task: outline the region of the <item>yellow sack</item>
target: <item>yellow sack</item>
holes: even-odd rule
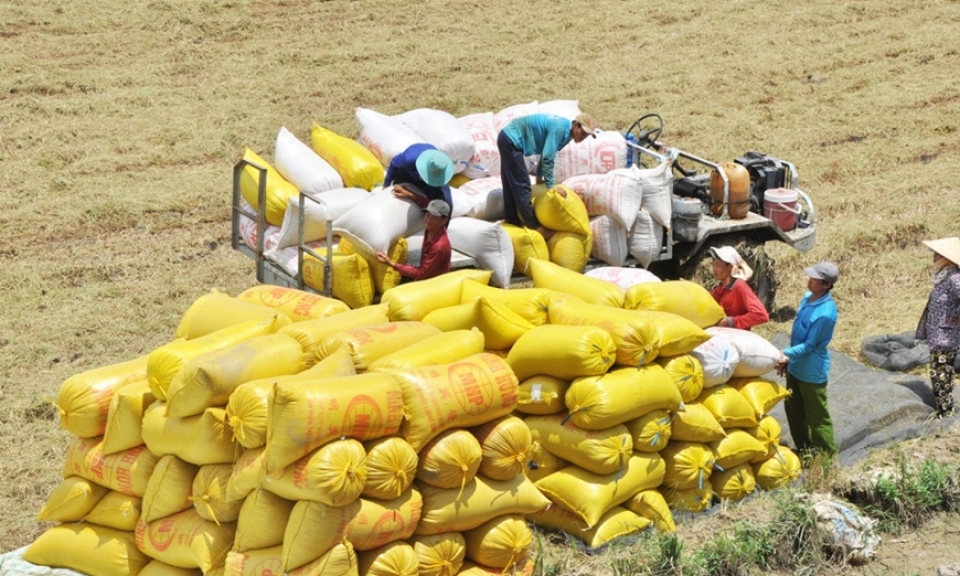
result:
[[[265,319],[245,321],[213,332],[193,340],[171,342],[156,349],[148,355],[146,369],[150,389],[158,400],[166,400],[168,387],[181,368],[190,360],[206,353],[224,349],[259,336],[272,334],[290,322],[286,315],[275,315]]]
[[[285,468],[266,474],[262,481],[262,487],[288,500],[311,500],[338,507],[348,504],[359,497],[366,483],[366,453],[361,443],[353,439],[345,438],[331,441]]]
[[[546,260],[530,260],[527,273],[532,279],[536,288],[545,288],[576,296],[585,302],[618,308],[622,308],[624,297],[624,290],[615,284],[598,279],[589,277],[567,269]]]
[[[390,437],[364,443],[367,454],[367,481],[362,493],[362,497],[380,500],[391,500],[401,495],[411,484],[417,473],[418,461],[418,454],[409,443],[398,437]]]
[[[562,531],[581,540],[590,548],[596,548],[614,539],[643,530],[651,524],[651,520],[641,516],[621,506],[616,506],[604,514],[593,528],[588,527],[577,514],[559,505],[554,505],[545,511],[526,516],[531,522],[546,529]]]
[[[351,329],[327,337],[320,345],[319,358],[325,358],[340,349],[345,349],[351,354],[357,373],[361,374],[367,371],[371,363],[384,356],[391,354],[423,340],[441,334],[441,330],[425,322],[405,321],[407,322],[389,322]]]
[[[757,428],[746,428],[745,430],[753,436],[767,448],[767,452],[763,455],[751,460],[751,464],[760,463],[774,456],[777,448],[780,446],[780,441],[782,429],[778,421],[772,415],[767,415],[760,419]]]
[[[676,410],[683,404],[679,392],[672,380],[657,363],[638,367],[618,369],[599,376],[590,376],[575,379],[567,390],[565,402],[570,414],[570,420],[576,426],[590,430],[600,430],[632,420],[657,409]]]
[[[536,482],[550,474],[569,465],[569,463],[559,458],[541,446],[537,441],[531,442],[530,459],[524,471],[524,475],[532,482]]]
[[[256,380],[239,385],[230,396],[226,409],[227,423],[232,431],[234,439],[245,448],[255,448],[266,444],[269,409],[269,399],[275,384],[317,380],[322,378],[351,376],[356,374],[352,358],[346,350],[340,350],[316,364],[311,368],[298,374]]]
[[[495,480],[508,480],[523,473],[530,458],[530,451],[532,443],[532,437],[529,429],[523,420],[515,416],[506,416],[481,425],[471,430],[480,443],[482,451],[482,460],[480,464],[479,472],[487,478]]]
[[[351,309],[340,300],[301,290],[280,286],[264,284],[249,288],[238,295],[237,300],[256,304],[285,313],[294,322],[324,318],[348,311]]]
[[[167,390],[166,415],[170,417],[183,417],[199,415],[207,408],[226,405],[231,395],[239,385],[253,380],[296,374],[305,369],[302,347],[294,338],[283,334],[270,334],[206,353],[186,361],[170,383]]]
[[[294,506],[283,538],[283,559],[287,571],[312,561],[324,554],[342,541],[347,541],[358,550],[370,550],[394,541],[405,540],[412,536],[419,520],[423,499],[418,491],[410,488],[401,497],[388,501],[375,501],[361,498],[343,507],[333,508],[317,502],[301,501]]]
[[[423,486],[423,512],[415,532],[420,535],[438,534],[445,532],[470,530],[478,527],[488,520],[507,514],[527,514],[542,510],[550,506],[550,500],[540,492],[534,484],[521,475],[506,481],[488,480],[479,474],[462,489],[440,489],[427,486]]]
[[[446,576],[459,575],[465,556],[465,542],[462,534],[454,532],[413,537],[409,542],[413,545],[418,558],[419,576]]]
[[[716,471],[711,476],[710,481],[716,495],[723,500],[740,501],[755,491],[756,487],[756,479],[750,465],[745,463],[722,471]]]
[[[702,367],[699,360],[690,353],[677,356],[667,357],[659,357],[656,362],[663,367],[673,380],[680,392],[682,400],[687,403],[692,402],[699,396],[703,389],[704,383],[704,377]]]
[[[524,381],[535,375],[544,374],[567,380],[572,380],[577,377],[603,374],[614,364],[616,348],[613,339],[608,331],[596,326],[577,326],[543,325],[527,331],[513,346],[507,356],[507,362],[519,380]]]
[[[535,326],[504,305],[480,297],[472,302],[435,310],[426,315],[423,321],[434,326],[443,332],[449,332],[457,330],[467,330],[476,327],[483,333],[486,348],[492,350],[504,350],[509,348],[525,333]]]
[[[30,544],[23,553],[23,560],[35,565],[67,568],[86,574],[95,574],[99,576],[136,576],[144,566],[150,562],[150,558],[139,550],[133,532],[125,532],[86,523],[78,524],[63,524],[52,527]]]
[[[103,453],[101,438],[84,438],[74,437],[67,450],[63,466],[63,477],[78,476],[113,490],[139,497],[143,496],[150,477],[158,461],[158,457],[144,446],[109,455]]]
[[[234,549],[228,553],[223,571],[223,576],[265,576],[279,574],[283,574],[282,557],[282,546],[276,544],[275,546],[256,549],[238,550]]]
[[[295,570],[290,570],[285,573],[289,576],[358,576],[356,552],[350,542],[342,542],[337,544],[323,556]]]
[[[468,279],[487,285],[492,275],[492,271],[469,269],[462,269],[449,272],[433,278],[402,284],[384,292],[380,303],[388,305],[390,321],[418,321],[434,310],[460,304],[461,286]]]
[[[519,412],[532,415],[540,415],[555,414],[567,410],[564,400],[566,391],[570,385],[570,381],[546,375],[541,374],[532,376],[520,383],[520,391],[517,408]]]
[[[423,366],[452,363],[484,351],[484,334],[477,328],[449,331],[422,340],[390,354],[381,357],[371,363],[368,368],[369,372],[400,370]]]
[[[518,273],[529,275],[529,261],[534,260],[549,261],[549,249],[542,235],[534,230],[509,224],[504,222],[500,225],[509,237],[514,251],[513,270]]]
[[[674,441],[669,443],[660,453],[663,457],[666,468],[663,483],[667,487],[676,490],[701,489],[706,485],[714,467],[715,457],[710,447],[702,443]]]
[[[677,356],[689,353],[698,346],[709,340],[711,336],[697,325],[683,317],[669,312],[642,310],[641,313],[646,315],[656,328],[659,335],[660,347],[659,354],[663,356]]]
[[[626,423],[628,429],[633,439],[633,449],[642,452],[656,452],[662,449],[672,437],[671,414],[666,410],[658,409]]]
[[[404,415],[404,395],[399,384],[391,375],[382,373],[370,373],[339,378],[325,378],[276,384],[269,411],[266,466],[268,472],[279,470],[293,463],[326,443],[342,436],[364,441],[392,435],[399,431]]]
[[[153,560],[141,570],[138,576],[203,576],[203,572],[198,569],[191,569],[175,567],[158,560]],[[214,576],[215,572],[210,575]]]
[[[369,551],[358,553],[358,573],[363,576],[419,576],[419,559],[413,546],[406,542],[396,541]]]
[[[714,415],[702,404],[694,402],[683,405],[684,409],[674,412],[671,426],[672,430],[672,439],[677,441],[706,443],[721,440],[727,434]]]
[[[200,467],[186,462],[172,455],[168,455],[160,458],[150,478],[142,500],[141,511],[141,519],[146,522],[152,522],[193,507],[191,498],[193,482]]]
[[[370,257],[357,250],[346,238],[341,237],[338,246],[339,251],[345,254],[358,254],[366,260],[370,270],[376,292],[381,294],[401,283],[403,276],[396,269],[386,264],[380,263],[376,258]],[[387,255],[391,261],[399,263],[406,263],[408,259],[408,243],[406,238],[400,237],[387,249]]]
[[[466,546],[466,557],[480,564],[497,568],[502,568],[505,572],[516,566],[525,564],[533,539],[532,533],[522,515],[511,514],[497,517],[482,524],[478,527],[463,533]]]
[[[141,515],[142,499],[115,491],[109,491],[93,508],[86,516],[85,521],[94,524],[127,532],[133,532]]]
[[[144,375],[143,379],[123,387],[116,391],[111,400],[107,416],[106,426],[103,437],[103,449],[105,454],[112,454],[142,445],[143,441],[141,432],[143,414],[147,407],[154,402],[155,398]]]
[[[251,492],[259,487],[261,479],[265,473],[265,467],[266,451],[264,447],[247,449],[242,452],[234,464],[234,470],[227,484],[227,497],[231,500],[237,500],[247,497]]]
[[[370,151],[357,141],[341,136],[330,130],[314,123],[311,133],[311,141],[313,150],[339,173],[346,187],[356,187],[371,191],[376,186],[383,183],[385,175],[383,166]]]
[[[590,255],[593,243],[592,235],[585,235],[568,232],[557,232],[547,242],[550,257],[550,261],[564,268],[582,274]]]
[[[399,384],[403,395],[402,405],[406,414],[400,430],[402,436],[418,451],[441,432],[450,428],[475,426],[510,413],[516,405],[518,396],[518,383],[509,366],[504,360],[492,354],[482,353],[451,364],[422,367],[396,372],[392,375]]]
[[[427,485],[443,489],[461,488],[474,478],[479,468],[483,454],[480,444],[476,437],[465,429],[452,429],[441,433],[426,444],[420,452],[416,478]]]
[[[110,489],[78,476],[68,476],[54,490],[46,500],[36,518],[38,522],[77,522],[83,519],[110,490]]]
[[[624,308],[654,310],[669,312],[683,317],[701,328],[707,328],[715,325],[726,316],[723,309],[706,289],[694,282],[683,280],[637,283],[626,290]]]
[[[779,446],[774,456],[763,462],[751,465],[758,485],[765,490],[774,490],[788,485],[799,477],[802,471],[800,459],[792,450],[785,446]]]
[[[637,366],[653,362],[660,352],[659,330],[642,311],[629,311],[596,304],[587,303],[580,300],[557,301],[549,308],[549,320],[551,324],[575,326],[587,325],[600,327],[609,332],[616,347],[616,363],[626,366]]]
[[[636,513],[652,521],[656,529],[662,534],[675,532],[676,528],[672,513],[666,501],[661,493],[655,489],[648,489],[639,492],[627,501],[625,502],[624,506]]]
[[[556,415],[528,416],[524,421],[530,431],[532,440],[558,457],[596,474],[609,474],[622,470],[633,453],[633,440],[627,427],[623,425],[615,425],[599,430],[587,430],[576,426],[570,421],[565,412]]]
[[[704,390],[696,401],[702,403],[716,418],[720,425],[725,428],[749,428],[757,426],[758,420],[754,410],[746,399],[734,387],[727,385],[722,385]]]
[[[107,424],[109,407],[113,396],[117,391],[128,385],[145,379],[147,371],[147,355],[137,359],[93,369],[67,378],[61,385],[58,392],[56,403],[60,418],[61,428],[76,436],[90,438],[104,434]]]
[[[461,294],[460,303],[465,304],[484,297],[488,302],[494,302],[504,305],[521,316],[536,327],[548,322],[547,316],[551,295],[553,291],[540,288],[527,288],[505,289],[489,286],[483,283],[468,279],[464,281],[461,287]]]
[[[243,499],[237,522],[237,526],[233,550],[240,552],[244,552],[281,545],[287,524],[295,503],[280,497],[267,490],[261,489],[256,489]],[[278,562],[280,555],[278,550]]]
[[[466,559],[456,576],[504,576],[501,569],[480,565]],[[536,564],[534,560],[528,557],[524,564],[515,568],[509,572],[509,576],[533,576]]]
[[[283,178],[271,165],[247,147],[244,152],[243,159],[266,169],[266,194],[264,210],[267,222],[277,227],[282,226],[287,206],[291,199],[296,201],[299,197],[299,191],[297,187]],[[245,165],[240,174],[240,191],[242,196],[255,210],[259,208],[260,171],[249,165]]]
[[[739,429],[728,429],[726,437],[720,440],[713,441],[708,444],[714,452],[716,457],[715,466],[721,470],[727,470],[747,463],[768,453],[766,446],[746,431]]]
[[[757,377],[749,378],[733,378],[727,383],[737,390],[747,401],[754,410],[758,420],[762,418],[767,414],[781,401],[790,396],[790,391],[777,382]]]
[[[627,500],[639,491],[659,486],[664,479],[665,463],[658,453],[636,453],[627,460],[627,465],[622,471],[603,475],[594,474],[576,466],[568,466],[538,481],[536,485],[549,499],[560,504],[578,515],[590,527],[596,526],[605,513]]]
[[[712,506],[714,494],[711,482],[708,479],[703,481],[702,487],[681,490],[667,487],[661,487],[660,490],[671,509],[696,513],[704,511],[708,509]]]
[[[305,365],[310,368],[318,361],[319,345],[327,337],[346,330],[388,322],[387,305],[375,305],[345,312],[326,318],[295,323],[280,329],[278,333],[289,335],[296,339],[300,344],[304,352]]]
[[[201,466],[193,481],[190,499],[201,518],[220,524],[230,522],[234,522],[238,519],[243,500],[230,501],[227,497],[227,484],[233,468],[232,464],[213,464]]]
[[[233,463],[240,451],[240,447],[234,440],[231,430],[226,424],[227,416],[225,410],[218,408],[208,408],[200,415],[181,418],[165,417],[165,403],[158,401],[148,407],[144,415],[142,435],[147,448],[159,457],[172,454],[195,465]]]
[[[531,193],[534,212],[538,221],[548,229],[560,232],[567,232],[587,236],[591,234],[589,223],[589,216],[583,200],[569,188],[559,184],[553,188],[547,189],[545,185],[534,185]]]
[[[141,520],[137,525],[136,540],[138,547],[149,556],[171,565],[183,568],[200,568],[205,573],[223,566],[228,552],[233,544],[236,524],[232,523],[217,524],[203,519],[194,508],[149,523]]]
[[[352,309],[362,308],[371,304],[373,300],[375,289],[372,272],[366,260],[360,254],[345,254],[333,251],[331,265],[331,292],[334,297],[340,300]],[[325,269],[322,262],[310,254],[304,254],[302,277],[305,284],[310,287],[320,291],[324,290]]]
[[[211,291],[195,300],[183,315],[174,335],[174,339],[193,340],[219,330],[244,322],[266,320],[279,314],[285,316],[290,319],[285,310],[280,310],[268,307],[259,303],[236,298],[212,288]]]

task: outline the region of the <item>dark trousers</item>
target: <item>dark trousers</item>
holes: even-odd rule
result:
[[[539,228],[540,224],[533,211],[530,179],[522,150],[516,148],[514,144],[502,130],[498,136],[497,143],[501,158],[501,180],[502,180],[505,221],[510,224],[534,229]]]
[[[784,402],[784,408],[790,429],[790,433],[799,452],[815,451],[824,453],[829,456],[835,456],[837,452],[832,422],[827,403],[827,384],[811,384],[798,379],[788,372],[786,376],[786,387],[792,393]]]

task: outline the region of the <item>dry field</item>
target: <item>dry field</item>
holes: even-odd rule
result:
[[[215,287],[234,295],[255,283],[252,262],[229,247],[231,167],[247,145],[271,160],[276,134],[282,125],[307,142],[313,121],[348,136],[357,136],[354,109],[361,106],[392,114],[420,107],[442,108],[458,116],[538,99],[575,99],[605,127],[624,129],[644,112],[659,111],[666,119],[666,143],[716,161],[730,160],[753,148],[795,162],[803,187],[815,199],[820,224],[817,248],[808,254],[775,247],[782,281],[779,304],[796,304],[806,283],[800,268],[824,257],[837,261],[843,274],[835,292],[841,315],[835,346],[855,355],[864,336],[913,329],[928,291],[928,254],[920,239],[960,234],[956,174],[960,171],[959,0],[843,0],[646,3],[615,1],[456,2],[179,0],[76,2],[6,2],[0,9],[0,217],[0,478],[0,552],[27,544],[43,529],[32,519],[57,482],[67,438],[50,403],[63,379],[78,372],[142,355],[169,340],[182,314],[197,297]],[[766,330],[789,330],[789,324],[774,324]]]

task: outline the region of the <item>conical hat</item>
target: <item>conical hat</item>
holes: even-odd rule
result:
[[[960,237],[950,237],[934,240],[922,241],[928,248],[946,258],[955,264],[960,265]]]

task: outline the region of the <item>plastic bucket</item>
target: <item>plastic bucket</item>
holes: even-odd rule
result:
[[[764,216],[772,221],[781,229],[785,231],[793,230],[797,225],[799,211],[798,206],[798,193],[794,190],[783,188],[769,189],[764,192]]]
[[[673,203],[672,231],[674,239],[685,242],[692,242],[697,240],[699,225],[702,215],[702,211],[703,203],[698,199],[691,199],[674,196]]]

